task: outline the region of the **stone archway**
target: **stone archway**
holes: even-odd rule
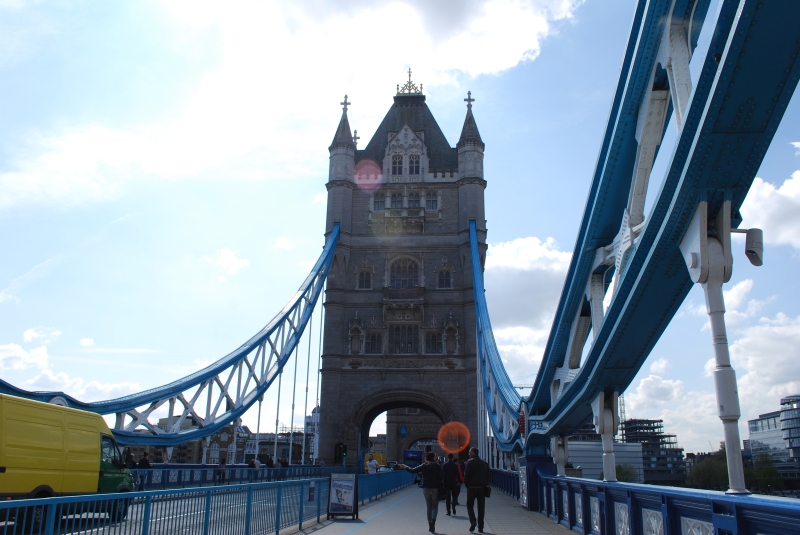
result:
[[[444,423],[455,420],[455,413],[450,404],[443,398],[429,391],[406,389],[396,389],[377,392],[366,397],[352,410],[347,427],[361,432],[361,448],[369,448],[369,431],[372,423],[378,415],[388,410],[400,408],[418,408],[429,412],[435,415]]]

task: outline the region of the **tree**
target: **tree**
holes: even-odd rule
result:
[[[635,467],[629,464],[616,464],[616,473],[617,481],[622,482],[631,482],[635,483],[639,481],[638,473]],[[601,470],[599,477],[600,481],[604,479],[604,474]]]
[[[687,476],[686,482],[688,486],[712,490],[727,490],[729,481],[728,476],[726,454],[723,443],[719,450],[713,453],[694,466]]]

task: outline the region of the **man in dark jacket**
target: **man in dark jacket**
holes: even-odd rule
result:
[[[409,472],[414,474],[421,473],[423,493],[426,504],[426,515],[429,525],[429,532],[435,532],[435,523],[437,518],[439,497],[438,494],[440,485],[444,478],[442,467],[436,460],[436,455],[432,452],[427,452],[425,459],[425,463],[414,468],[410,468],[405,465],[399,465],[404,469]]]
[[[446,505],[447,515],[451,515],[451,508],[454,516],[456,512],[457,497],[462,480],[460,473],[459,467],[453,460],[453,453],[448,454],[448,462],[443,465],[444,484],[446,499]]]
[[[490,484],[491,478],[490,468],[487,462],[479,458],[477,447],[472,447],[469,452],[469,459],[466,464],[466,468],[464,476],[464,483],[467,488],[467,506],[470,522],[470,532],[474,531],[477,523],[479,533],[483,533],[484,526],[485,498],[486,487]],[[477,500],[478,509],[477,520],[474,511],[474,502]]]

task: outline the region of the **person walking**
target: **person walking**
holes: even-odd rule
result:
[[[138,463],[139,491],[143,491],[145,489],[145,485],[148,474],[147,472],[142,472],[142,470],[147,470],[151,469],[151,465],[149,461],[149,455],[147,451],[144,451]]]
[[[460,486],[463,480],[458,464],[453,461],[453,455],[451,452],[448,456],[448,460],[443,466],[444,486],[446,497],[446,514],[451,516],[451,509],[454,516],[456,513],[457,497],[460,490]]]
[[[430,532],[435,532],[435,524],[438,512],[439,494],[439,487],[444,480],[444,476],[441,465],[437,462],[435,453],[431,452],[426,454],[425,463],[414,468],[410,468],[405,465],[400,465],[402,469],[414,474],[421,473],[422,477],[422,487],[427,509],[426,513]]]
[[[366,464],[366,474],[376,474],[379,466],[379,462],[375,460],[373,455],[371,452],[368,456],[368,460]]]
[[[473,532],[477,524],[479,533],[483,533],[484,527],[484,521],[486,489],[489,485],[491,480],[491,475],[488,463],[480,458],[478,448],[472,447],[469,451],[469,455],[470,459],[467,461],[464,476],[464,484],[467,488],[467,508],[470,521],[470,526],[469,531]],[[477,499],[477,519],[474,510],[474,504]]]

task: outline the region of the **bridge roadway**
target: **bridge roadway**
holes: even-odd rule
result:
[[[421,489],[413,485],[361,507],[358,520],[340,519],[329,521],[305,529],[303,533],[319,535],[429,535],[425,505]],[[486,500],[486,508],[484,533],[499,535],[565,535],[573,532],[540,513],[527,511],[515,499],[500,492],[497,488],[493,488],[492,496]],[[435,534],[440,535],[469,534],[469,521],[466,508],[466,493],[463,489],[459,499],[461,504],[455,516],[446,516],[445,502],[440,502]],[[478,533],[477,527],[474,533]]]

